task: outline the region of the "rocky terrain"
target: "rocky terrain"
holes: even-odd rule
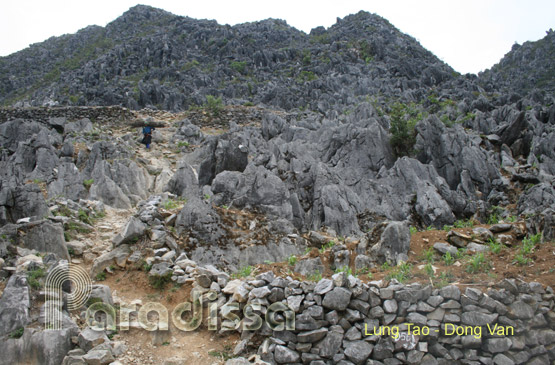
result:
[[[553,31],[541,40],[514,47],[500,63],[482,74],[461,76],[383,18],[363,12],[341,19],[329,29],[316,28],[308,35],[274,19],[232,27],[176,16],[157,9],[138,5],[105,27],[88,27],[73,35],[53,38],[0,60],[0,101],[11,107],[0,109],[0,327],[2,363],[11,364],[371,364],[551,364],[555,359],[555,219],[555,108],[553,94]],[[94,282],[87,302],[73,309],[71,284],[57,294],[47,285],[49,274],[82,268]],[[87,308],[102,304],[115,308],[117,326],[92,329],[108,321],[110,311],[87,318]],[[155,130],[149,151],[141,143],[140,125],[154,122],[164,126]],[[148,332],[140,318],[153,322],[151,303],[162,304],[172,316],[158,311],[158,327]],[[63,329],[50,329],[46,313],[55,302]],[[449,333],[450,325],[478,327],[484,336]],[[173,317],[173,309],[191,300],[194,315]],[[388,326],[399,326],[402,336],[372,334]],[[428,334],[410,334],[407,323],[431,328]],[[513,334],[489,332],[494,327],[515,330]],[[257,322],[276,309],[276,317]],[[284,324],[294,316],[293,328]]]

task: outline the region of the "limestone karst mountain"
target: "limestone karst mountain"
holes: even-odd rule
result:
[[[0,109],[0,348],[2,364],[216,364],[446,364],[450,363],[549,364],[555,360],[554,268],[555,258],[555,111],[553,91],[552,31],[543,39],[516,47],[497,65],[480,75],[460,75],[383,18],[364,12],[345,17],[328,29],[316,28],[308,35],[274,19],[234,26],[176,16],[148,6],[136,6],[105,27],[88,27],[75,34],[50,39],[0,60],[0,101],[8,107]],[[215,323],[197,315],[172,318],[168,329],[147,330],[140,317],[156,302],[172,313],[195,292],[218,309]],[[66,275],[76,267],[94,282],[87,301],[72,308],[76,284],[60,284],[59,293],[47,285],[54,272]],[[246,328],[257,315],[262,319],[276,306],[286,311],[276,317],[278,324],[294,315],[295,328],[274,328],[274,321],[261,321],[261,328]],[[156,122],[151,150],[141,144],[141,127]],[[92,330],[111,312],[117,313],[116,329]],[[451,324],[483,331],[458,335],[448,332]],[[429,334],[411,334],[403,323],[430,328]],[[402,336],[378,335],[375,329],[398,328]],[[87,319],[86,312],[97,304],[107,312]],[[49,310],[61,321],[62,329],[53,329]],[[489,328],[516,332],[489,333]]]

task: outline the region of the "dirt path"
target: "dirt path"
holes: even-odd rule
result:
[[[141,328],[132,328],[126,331],[120,331],[113,336],[112,341],[122,341],[127,347],[127,351],[117,359],[123,364],[191,364],[208,365],[223,364],[225,359],[231,354],[238,339],[238,334],[221,335],[214,331],[209,331],[204,323],[198,330],[191,332],[184,332],[175,327],[170,321],[170,330],[166,332],[150,332]],[[110,287],[116,305],[122,307],[137,301],[141,303],[154,302],[162,304],[170,313],[178,303],[190,301],[191,285],[175,286],[169,283],[166,288],[159,290],[152,287],[145,272],[129,267],[125,269],[115,269],[113,274],[108,274],[105,281],[93,281],[93,283],[106,285]],[[126,209],[118,209],[106,207],[104,216],[94,222],[95,232],[79,235],[78,239],[87,245],[87,250],[82,259],[75,257],[72,261],[88,271],[96,257],[111,250],[113,237],[121,231],[128,220],[137,210],[136,208]],[[155,177],[163,171],[174,173],[178,162],[182,154],[178,147],[170,141],[174,132],[172,128],[158,128],[151,148],[147,150],[144,145],[137,145],[134,149],[135,159]],[[113,135],[121,137],[131,132],[140,137],[140,128],[124,128],[113,131]],[[149,190],[149,194],[156,194],[154,182]],[[166,122],[170,127],[174,120],[155,118]]]

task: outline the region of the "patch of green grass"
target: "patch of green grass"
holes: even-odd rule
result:
[[[453,228],[453,226],[451,225],[444,225],[443,228],[444,231],[447,232],[451,231]]]
[[[470,257],[467,263],[466,267],[466,271],[470,273],[488,272],[491,267],[491,263],[486,257],[483,252],[479,252]]]
[[[319,271],[309,276],[308,279],[309,281],[318,282],[322,279],[322,275]]]
[[[151,276],[149,277],[149,281],[152,287],[159,290],[163,289],[166,285],[168,283],[171,281],[172,272],[168,272],[166,275],[160,276]]]
[[[210,199],[210,195],[208,194],[204,194],[203,198],[206,200],[209,200]]]
[[[39,267],[33,270],[27,272],[27,281],[30,287],[36,290],[40,289],[42,286],[42,284],[39,279],[44,277],[46,276],[46,272],[44,268]]]
[[[467,253],[467,249],[465,248],[458,248],[456,258],[458,259],[462,259],[466,257]]]
[[[435,253],[433,248],[431,247],[430,247],[423,252],[424,258],[424,260],[430,263],[433,263],[434,261],[434,255]]]
[[[504,220],[509,223],[513,223],[517,221],[517,217],[513,215],[512,215],[508,217]]]
[[[223,110],[223,102],[221,97],[215,97],[211,95],[207,95],[206,98],[206,102],[203,106],[210,111],[213,117],[218,117]]]
[[[183,198],[181,198],[176,200],[172,199],[165,200],[162,204],[162,207],[166,210],[172,210],[180,207],[187,202],[187,199]]]
[[[352,269],[348,266],[342,266],[344,267],[336,268],[335,273],[338,273],[343,272],[347,274],[348,275],[356,276],[357,275],[353,273]]]
[[[412,265],[408,263],[404,262],[394,268],[392,272],[387,275],[386,278],[388,280],[395,279],[401,283],[402,283],[412,278]]]
[[[335,247],[335,241],[331,240],[330,241],[322,246],[319,250],[320,254],[324,253],[324,251],[333,247],[334,245]]]
[[[297,262],[297,257],[295,255],[291,255],[287,260],[287,261],[290,266],[294,266]]]
[[[229,345],[224,345],[223,350],[220,351],[214,350],[208,352],[208,355],[214,357],[221,359],[225,361],[229,360],[233,358],[231,346]]]
[[[180,148],[185,147],[189,147],[189,143],[185,141],[181,141],[177,142],[177,147]]]
[[[455,262],[455,258],[452,256],[450,252],[446,252],[444,256],[442,258],[446,266],[450,266],[451,265]]]
[[[490,253],[491,252],[494,254],[499,254],[505,246],[494,238],[489,238],[487,243],[490,249]]]
[[[93,224],[92,220],[89,215],[85,210],[81,209],[79,209],[78,214],[78,219],[82,222],[91,225]]]
[[[387,261],[383,263],[380,268],[382,272],[386,271],[392,268],[391,267],[391,266]]]
[[[493,225],[494,224],[498,224],[503,213],[503,209],[501,207],[493,205],[490,213],[487,219],[487,224]]]
[[[434,282],[434,286],[438,288],[440,288],[444,287],[448,285],[453,281],[454,277],[454,275],[450,272],[444,273],[446,272],[442,272],[436,279]]]
[[[24,333],[24,328],[22,327],[11,332],[8,337],[12,339],[18,339],[22,337]]]
[[[534,245],[541,243],[542,237],[543,236],[541,232],[538,233],[534,235],[530,235],[522,241],[528,240],[529,241]]]
[[[246,277],[250,276],[253,272],[254,271],[254,267],[249,265],[241,268],[240,268],[238,272],[232,275],[233,277],[237,278]]]
[[[104,271],[99,273],[95,276],[95,280],[98,281],[105,281],[106,279],[106,271],[105,273]]]
[[[418,231],[417,227],[413,226],[411,226],[409,227],[410,231],[411,235],[412,235],[418,232]]]
[[[540,232],[534,235],[529,235],[522,240],[522,244],[515,256],[514,262],[520,265],[526,265],[532,263],[532,258],[526,256],[530,255],[535,251],[535,246],[541,242],[542,238],[542,233]]]
[[[466,220],[458,220],[454,222],[453,226],[456,228],[471,228],[474,226],[474,222],[470,219]]]
[[[83,226],[77,223],[73,222],[68,222],[66,225],[66,230],[85,234],[87,233],[91,233],[92,231],[91,229]]]
[[[231,69],[238,73],[243,74],[245,74],[246,68],[246,61],[232,61],[230,65]]]
[[[528,257],[527,257],[521,252],[520,252],[515,255],[515,257],[514,262],[519,265],[521,266],[528,265],[532,262],[532,259]]]
[[[87,190],[88,191],[94,182],[94,179],[86,179],[84,180],[83,181],[83,185]]]
[[[431,263],[429,263],[424,266],[424,270],[429,277],[432,278],[433,278],[435,274],[434,271],[433,267]]]

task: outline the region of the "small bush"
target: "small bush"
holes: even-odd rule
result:
[[[217,97],[217,98],[211,95],[207,95],[206,98],[206,102],[204,106],[211,112],[212,116],[216,117],[219,116],[223,109],[223,102],[221,97]]]
[[[455,258],[452,256],[450,252],[446,252],[444,256],[443,255],[443,260],[445,264],[445,265],[449,266],[453,264],[455,262]]]
[[[230,66],[234,71],[241,74],[245,74],[246,68],[246,61],[233,61]]]
[[[416,227],[412,226],[410,226],[410,229],[409,227],[411,235],[417,233],[418,231],[418,229]]]
[[[156,289],[163,289],[166,285],[168,283],[171,281],[172,272],[168,272],[166,275],[160,276],[151,276],[149,277],[149,281],[152,287]]]
[[[397,157],[409,155],[413,153],[413,147],[416,141],[416,137],[414,128],[419,121],[423,119],[423,114],[416,109],[414,105],[408,105],[397,102],[392,105],[390,113],[390,127],[389,131],[391,135],[390,139],[390,143]]]
[[[106,279],[106,271],[105,273],[104,271],[99,273],[95,276],[95,280],[98,281],[105,281]]]
[[[435,273],[433,267],[431,263],[429,263],[424,266],[424,269],[427,275],[431,278],[433,278]]]
[[[295,255],[291,255],[288,259],[288,263],[290,266],[294,266],[295,265],[297,261],[297,257]]]
[[[10,333],[8,337],[14,339],[18,339],[22,337],[24,332],[24,328],[22,327],[20,328],[19,328]]]
[[[456,228],[471,228],[474,226],[474,222],[473,221],[469,219],[470,220],[458,220],[454,222],[453,226]]]
[[[92,225],[93,223],[88,213],[82,209],[79,209],[78,214],[78,219],[82,222],[87,224]]]
[[[318,282],[322,279],[322,275],[319,271],[309,276],[308,279],[309,281]]]
[[[319,250],[319,251],[321,254],[328,249],[333,248],[331,247],[335,246],[335,241],[329,241],[329,242],[323,245]]]
[[[84,180],[83,181],[83,185],[87,190],[88,191],[94,182],[94,179],[86,179]]]
[[[347,274],[348,275],[356,276],[356,274],[353,274],[353,273],[352,269],[348,266],[342,266],[344,267],[336,268],[335,273],[338,273],[343,272]]]
[[[37,290],[42,287],[42,283],[38,280],[41,278],[45,277],[46,275],[45,269],[40,267],[33,270],[27,272],[27,280],[30,287]]]
[[[424,251],[424,257],[425,261],[430,262],[428,263],[433,263],[434,261],[434,249],[431,247]]]
[[[490,248],[490,251],[494,254],[499,254],[504,247],[503,243],[497,242],[495,238],[489,238],[487,243]]]
[[[243,267],[236,273],[233,276],[237,278],[240,277],[246,277],[250,276],[253,272],[254,271],[254,267],[249,265],[244,267]]]
[[[480,252],[470,257],[470,258],[467,264],[466,271],[470,273],[487,272],[491,268],[491,264],[487,258],[485,257],[484,253]]]
[[[412,265],[405,262],[401,263],[401,264],[394,268],[393,272],[387,275],[386,278],[388,280],[395,279],[400,282],[402,283],[412,278]]]

